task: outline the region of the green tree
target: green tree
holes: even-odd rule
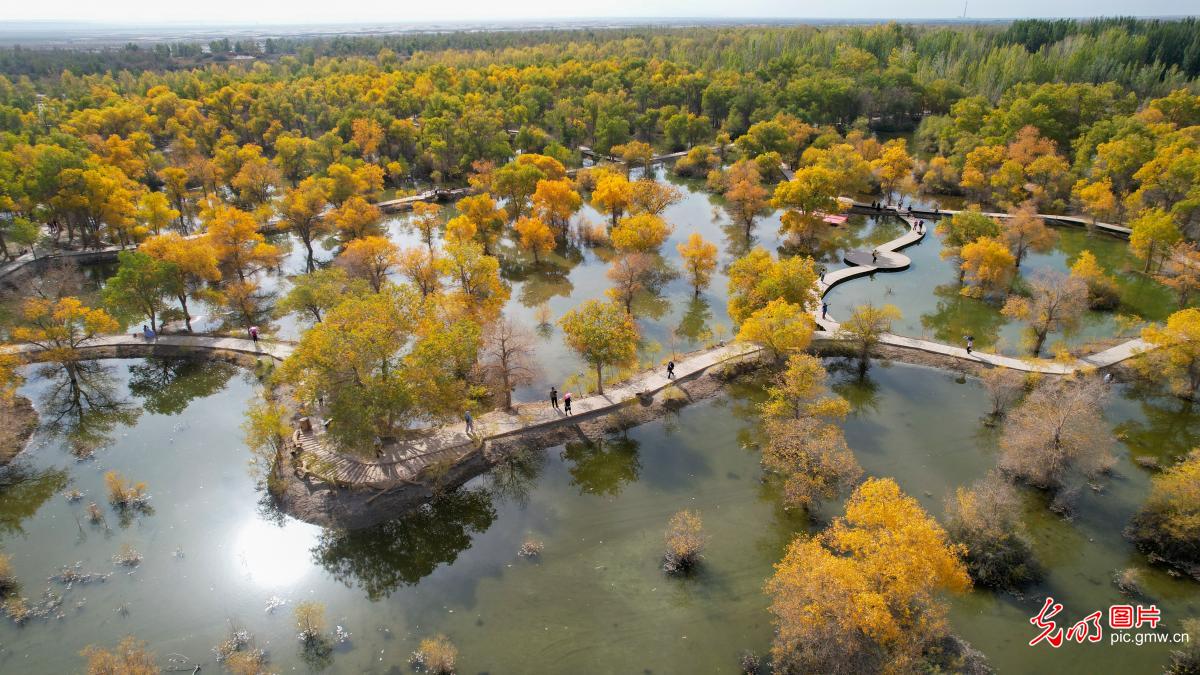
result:
[[[144,253],[132,251],[122,251],[119,255],[119,265],[116,274],[106,282],[103,293],[105,304],[116,314],[130,317],[143,316],[149,320],[151,328],[157,332],[159,328],[158,318],[165,307],[164,297],[176,294],[177,271],[172,263],[165,262]]]
[[[636,324],[618,303],[590,300],[564,314],[559,321],[567,344],[595,369],[597,378],[597,392],[603,394],[603,367],[629,363],[635,356],[639,337]]]

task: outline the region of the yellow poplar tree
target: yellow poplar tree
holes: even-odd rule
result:
[[[519,236],[520,246],[532,254],[535,262],[539,262],[541,256],[553,251],[555,246],[555,238],[554,233],[551,229],[541,218],[521,216],[513,226]]]
[[[846,504],[845,515],[816,537],[798,537],[790,546],[766,587],[777,629],[771,653],[777,671],[838,673],[879,672],[901,673],[922,670],[922,662],[932,648],[948,634],[947,608],[941,597],[943,592],[963,593],[972,585],[962,560],[966,551],[951,542],[942,527],[890,479],[869,479],[856,489]]]
[[[621,219],[617,226],[612,230],[611,237],[613,246],[622,251],[651,252],[657,250],[672,233],[673,229],[665,220],[658,216],[647,213],[639,213]]]
[[[369,236],[352,240],[337,259],[352,275],[366,280],[375,292],[379,292],[387,279],[387,275],[400,264],[400,252],[397,246],[384,236]]]
[[[960,290],[963,295],[978,297],[1003,293],[1008,289],[1015,275],[1015,264],[1016,258],[1005,244],[991,237],[982,237],[963,246],[960,255],[962,259],[961,265],[967,281],[971,285]]]
[[[677,245],[677,250],[683,260],[686,273],[694,289],[694,295],[698,297],[702,289],[708,285],[712,274],[717,265],[718,247],[707,241],[698,233],[692,233],[686,242]]]
[[[776,299],[771,301],[764,307],[754,312],[741,324],[736,339],[761,346],[769,350],[777,361],[785,358],[791,354],[802,351],[810,345],[814,329],[814,322],[802,306],[790,303],[783,299]]]

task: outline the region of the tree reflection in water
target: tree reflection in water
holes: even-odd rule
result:
[[[641,467],[637,440],[624,436],[595,440],[567,442],[560,456],[572,464],[569,470],[573,485],[579,487],[581,493],[613,496],[619,494],[625,484],[636,481],[640,475]]]
[[[43,504],[65,487],[68,481],[67,471],[59,469],[36,470],[20,462],[15,462],[7,466],[0,467],[0,534],[25,533],[21,526],[24,520],[34,515]]]
[[[681,336],[685,337],[693,343],[701,342],[701,335],[709,330],[708,324],[713,316],[707,299],[702,295],[691,298],[688,302],[686,310],[683,314],[676,332]]]
[[[117,393],[117,385],[111,369],[96,361],[76,361],[60,364],[48,365],[39,369],[38,375],[49,383],[40,400],[39,412],[42,416],[43,428],[66,439],[73,453],[79,456],[86,456],[111,441],[111,434],[118,425],[133,425],[140,416],[142,409]]]
[[[153,414],[174,415],[182,413],[192,401],[210,396],[222,390],[238,369],[234,366],[224,362],[150,358],[141,363],[130,364],[130,378],[128,386],[132,394],[142,399],[145,410]]]
[[[1200,443],[1200,412],[1195,403],[1148,387],[1137,385],[1123,388],[1121,397],[1137,402],[1144,418],[1126,420],[1114,426],[1114,436],[1129,448],[1131,456],[1135,458],[1144,457],[1155,459],[1160,466],[1169,466],[1181,458]]]
[[[960,291],[961,286],[957,284],[944,284],[936,287],[933,292],[938,299],[936,311],[921,315],[921,325],[927,331],[932,331],[934,340],[953,345],[961,345],[966,335],[974,336],[977,349],[992,349],[997,343],[1000,329],[1009,321],[999,311],[998,307],[990,305],[979,299],[963,296]]]
[[[314,561],[348,587],[360,586],[371,600],[386,598],[400,585],[413,585],[433,572],[439,565],[453,563],[460,552],[470,547],[473,535],[487,530],[497,518],[490,493],[464,490],[449,493],[405,516],[376,526],[359,530],[325,530],[313,551]]]
[[[491,471],[491,490],[496,497],[508,499],[521,506],[526,506],[529,501],[529,496],[546,462],[546,453],[537,447],[527,447],[512,453],[499,462]]]

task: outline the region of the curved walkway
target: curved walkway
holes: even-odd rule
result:
[[[924,240],[928,225],[916,210],[911,214],[893,208],[875,209],[867,205],[855,203],[855,207],[877,213],[895,215],[906,223],[908,230],[899,237],[876,247],[873,251],[857,250],[847,252],[843,259],[851,266],[824,274],[818,283],[821,305],[814,312],[814,320],[823,332],[817,336],[836,339],[841,332],[840,323],[823,311],[823,298],[834,286],[852,279],[880,272],[889,272],[907,269],[912,260],[898,251]],[[1097,353],[1086,356],[1069,363],[1038,359],[1024,359],[976,351],[969,353],[963,348],[935,342],[886,333],[881,338],[882,344],[978,362],[990,365],[1028,372],[1062,375],[1072,374],[1078,371],[1108,367],[1153,348],[1140,339],[1133,339]],[[943,215],[957,212],[941,211]],[[987,214],[1007,217],[1007,214]]]
[[[152,355],[170,350],[186,351],[225,352],[268,357],[274,360],[281,361],[291,354],[295,345],[289,342],[261,340],[257,343],[250,339],[199,335],[162,335],[153,340],[147,340],[139,335],[122,334],[95,337],[79,346],[78,350],[89,358],[128,358],[140,355]],[[8,350],[24,356],[35,362],[46,349],[40,345],[24,343],[9,346]]]
[[[532,405],[515,412],[496,410],[475,418],[475,434],[467,435],[464,423],[446,425],[419,439],[407,441],[373,459],[362,459],[331,450],[322,440],[323,435],[315,424],[310,434],[297,429],[293,436],[302,470],[339,485],[384,489],[415,481],[422,470],[433,464],[460,461],[489,441],[526,431],[574,424],[582,420],[610,413],[627,404],[655,394],[676,382],[693,378],[718,365],[757,354],[762,348],[742,343],[733,343],[693,354],[676,361],[675,379],[667,379],[664,368],[646,372],[610,388],[605,393],[573,399],[573,415],[568,416],[544,403]]]

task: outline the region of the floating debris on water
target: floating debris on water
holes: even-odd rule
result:
[[[267,601],[265,609],[266,613],[272,613],[280,607],[285,606],[287,601],[276,596],[272,596]]]

